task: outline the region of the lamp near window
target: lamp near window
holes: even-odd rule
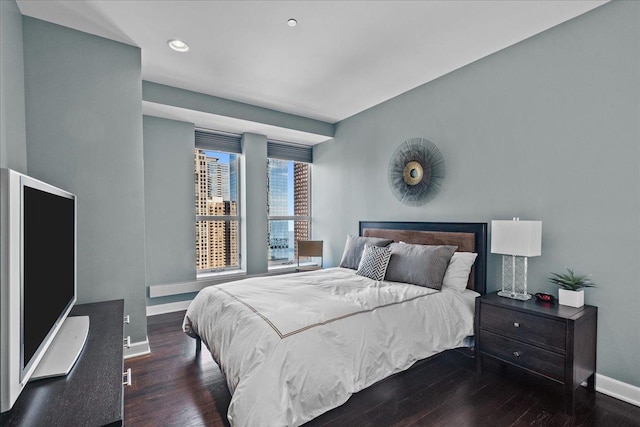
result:
[[[527,300],[532,297],[527,292],[527,257],[541,256],[541,239],[542,221],[520,221],[518,217],[512,220],[493,220],[491,230],[491,253],[503,254],[502,265],[502,290],[497,293],[501,296],[521,300]]]
[[[309,271],[321,269],[323,266],[323,241],[297,240],[297,254],[298,264],[296,270],[297,272],[304,271]],[[314,257],[320,257],[320,265],[312,265],[300,266],[300,258],[311,258]]]

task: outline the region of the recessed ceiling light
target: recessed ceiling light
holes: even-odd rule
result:
[[[189,46],[184,42],[180,40],[176,39],[172,39],[167,41],[168,46],[172,49],[178,52],[186,52],[189,50]]]
[[[295,27],[297,24],[297,20],[292,18],[288,20],[287,23],[290,27]]]

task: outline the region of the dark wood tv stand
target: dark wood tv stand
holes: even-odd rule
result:
[[[11,410],[0,416],[0,426],[123,426],[123,326],[124,300],[114,300],[105,302],[77,305],[72,310],[70,315],[90,316],[90,326],[86,344],[74,367],[67,376],[30,382],[25,387]]]

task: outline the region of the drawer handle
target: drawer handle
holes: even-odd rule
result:
[[[124,348],[130,348],[131,345],[130,336],[128,336],[123,340],[123,344]]]
[[[126,372],[123,373],[123,385],[129,387],[131,387],[132,383],[132,373],[131,368],[128,368]]]
[[[520,327],[520,323],[519,322],[515,322],[513,323],[514,327],[518,328]]]
[[[130,315],[126,315],[123,320],[124,322],[124,324],[130,324]]]
[[[514,351],[513,354],[515,357],[520,357],[520,352],[516,351]]]

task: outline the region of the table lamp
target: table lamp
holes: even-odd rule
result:
[[[541,256],[541,237],[542,221],[520,221],[518,217],[512,220],[493,220],[491,230],[491,253],[502,254],[502,290],[497,293],[501,296],[521,300],[527,300],[532,297],[527,292],[527,257]]]

